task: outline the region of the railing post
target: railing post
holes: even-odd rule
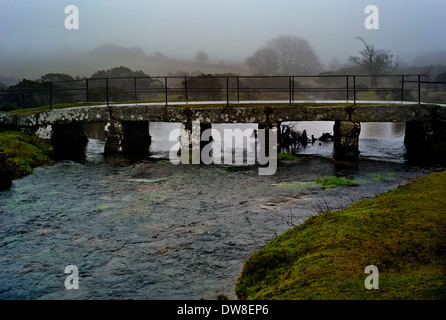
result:
[[[106,98],[107,106],[109,106],[109,87],[108,78],[106,78]]]
[[[167,81],[167,77],[165,77],[164,81],[165,79],[165,105],[167,108],[168,104],[168,92]]]
[[[49,95],[50,95],[49,99],[50,97],[50,110],[54,109],[52,107],[52,101],[53,99],[52,94],[53,96],[52,91],[52,82],[50,82]]]
[[[138,101],[137,96],[137,80],[135,76],[134,78],[134,94],[135,102],[136,102]]]
[[[418,75],[418,104],[421,104],[421,75]]]
[[[227,91],[226,89],[227,93],[226,91],[227,99],[227,106],[229,106],[229,78],[227,75],[226,80],[226,85],[227,89],[226,87]]]
[[[289,80],[289,104],[291,107],[292,103],[292,80],[290,75]]]
[[[401,86],[401,103],[403,103],[404,99],[404,79],[405,79],[404,75],[402,75],[401,82],[402,83]]]
[[[89,100],[89,79],[86,79],[86,101],[88,104]]]
[[[349,98],[349,77],[350,76],[346,75],[346,100],[348,104]]]
[[[185,94],[186,102],[188,102],[188,93],[187,80],[187,76],[184,77]]]
[[[404,101],[404,75],[402,75],[401,78],[401,103],[405,102]]]
[[[293,103],[295,99],[295,80],[293,75],[292,77],[292,99]]]
[[[354,99],[354,104],[356,107],[356,77],[354,74],[353,79],[353,83]]]
[[[237,83],[237,99],[238,103],[240,103],[240,99],[239,84],[239,76],[236,77]]]

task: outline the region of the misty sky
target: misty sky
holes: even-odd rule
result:
[[[333,57],[344,63],[349,55],[356,54],[362,45],[355,37],[362,36],[378,47],[389,49],[409,62],[419,54],[446,49],[445,33],[446,29],[446,0],[331,0],[327,1],[315,0],[308,1],[292,0],[91,0],[0,0],[0,55],[12,55],[16,52],[45,55],[55,49],[75,52],[89,50],[109,43],[127,47],[140,47],[148,54],[160,51],[171,58],[193,58],[197,50],[204,50],[212,60],[242,60],[251,55],[268,40],[280,35],[293,35],[308,39],[323,63],[328,63]],[[78,30],[67,30],[64,26],[65,15],[64,10],[66,5],[76,5],[79,9],[80,24]],[[364,21],[367,16],[364,12],[365,7],[372,4],[379,8],[380,30],[367,30],[364,26]]]

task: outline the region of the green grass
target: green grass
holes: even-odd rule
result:
[[[278,153],[277,156],[277,160],[294,160],[300,158],[296,155],[287,153]]]
[[[315,187],[316,185],[316,183],[312,182],[290,181],[292,182],[285,182],[275,183],[271,185],[284,189],[298,189],[302,188]]]
[[[50,106],[48,105],[46,106],[37,107],[31,108],[27,108],[19,109],[11,111],[0,111],[0,113],[9,113],[19,115],[26,115],[39,113],[50,110]],[[63,103],[61,104],[56,104],[52,106],[53,110],[69,108],[90,106],[101,105],[102,105],[106,103]]]
[[[323,179],[316,179],[315,182],[324,186],[356,186],[359,184],[353,181],[340,178],[325,178]]]
[[[35,136],[28,135],[21,132],[11,131],[7,131],[5,132],[0,132],[0,167],[2,174],[12,179],[20,178],[31,173],[33,168],[49,161],[51,157],[53,149],[51,145],[45,141]]]
[[[446,299],[446,171],[427,175],[394,190],[384,193],[373,199],[359,202],[344,210],[312,216],[302,224],[293,228],[272,240],[262,249],[251,256],[245,263],[235,289],[238,299],[356,299],[394,300],[399,299]],[[379,289],[367,290],[363,284],[368,275],[364,271],[367,265],[376,265],[379,270]]]

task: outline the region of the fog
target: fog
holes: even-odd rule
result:
[[[144,0],[72,0],[68,1],[50,0],[2,0],[0,4],[0,77],[32,78],[51,72],[69,73],[74,76],[88,76],[96,70],[123,65],[154,75],[162,75],[181,70],[211,72],[227,71],[245,74],[249,72],[243,62],[270,39],[282,35],[297,36],[308,40],[324,66],[346,63],[348,56],[357,54],[362,44],[355,38],[359,36],[381,48],[389,49],[407,63],[445,63],[446,42],[444,41],[446,0],[415,1],[397,0],[342,0],[330,1],[314,0],[310,1],[290,0]],[[372,3],[379,9],[379,29],[368,29],[363,25],[367,15],[363,9]],[[75,5],[79,10],[79,29],[66,30],[64,23],[67,15],[64,10],[67,5]],[[194,64],[194,56],[200,50],[206,52],[210,60],[206,66]]]

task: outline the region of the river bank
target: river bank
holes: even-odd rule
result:
[[[12,185],[12,181],[32,173],[33,169],[34,168],[50,161],[53,149],[49,143],[35,136],[31,136],[21,132],[15,131],[7,131],[3,132],[0,132],[0,191],[6,190]]]
[[[215,299],[219,297],[235,298],[234,288],[243,265],[250,255],[264,247],[269,241],[328,206],[334,210],[343,209],[360,200],[369,199],[438,169],[413,166],[407,164],[363,159],[355,163],[347,163],[316,156],[303,156],[281,162],[275,175],[259,176],[256,166],[239,167],[209,165],[173,165],[163,158],[136,160],[120,158],[105,158],[97,150],[103,150],[103,142],[92,139],[87,147],[86,162],[52,161],[34,169],[33,174],[14,181],[13,187],[0,194],[0,299]],[[77,265],[80,277],[78,290],[66,290],[63,285],[66,275],[63,269],[68,265]],[[339,186],[338,181],[349,182]],[[162,145],[155,140],[155,146]]]
[[[446,281],[444,277],[446,262],[446,171],[427,175],[405,185],[380,195],[374,199],[361,201],[344,210],[327,212],[312,216],[303,223],[270,241],[266,246],[252,255],[245,263],[236,287],[236,293],[239,299],[391,299],[446,299]],[[366,290],[364,283],[367,276],[363,271],[367,265],[375,265],[379,271],[379,290]]]

